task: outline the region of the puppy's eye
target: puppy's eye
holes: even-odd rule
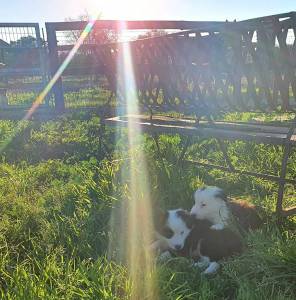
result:
[[[166,227],[162,229],[160,233],[165,237],[167,238],[171,238],[174,234],[174,232],[169,228]]]
[[[206,205],[207,204],[203,203],[202,202],[201,207],[205,207]]]
[[[181,231],[180,234],[183,235],[184,233],[184,231]]]

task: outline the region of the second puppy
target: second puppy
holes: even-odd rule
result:
[[[239,225],[243,230],[255,229],[259,228],[263,224],[262,220],[259,215],[255,206],[250,204],[245,201],[233,201],[229,199],[226,195],[223,190],[215,186],[209,186],[198,189],[195,193],[194,196],[195,203],[191,210],[191,214],[195,216],[197,219],[210,221],[212,224],[211,228],[218,230],[222,229],[231,223],[232,215]]]
[[[156,222],[156,230],[158,233],[158,240],[154,244],[156,250],[165,251],[167,257],[169,252],[174,255],[187,257],[192,259],[195,261],[195,265],[201,268],[205,268],[204,274],[211,274],[216,272],[219,267],[219,260],[241,253],[242,249],[242,243],[240,237],[229,229],[227,228],[217,231],[211,229],[211,222],[204,220],[197,220],[185,210],[179,209],[175,210],[171,210],[161,214],[163,215],[157,219],[161,222]],[[156,246],[160,246],[159,250]]]

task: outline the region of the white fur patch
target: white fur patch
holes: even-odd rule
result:
[[[210,261],[209,257],[205,256],[203,256],[193,265],[201,269],[203,269],[209,266],[210,262]]]
[[[227,225],[229,218],[230,213],[228,208],[225,202],[219,195],[223,191],[219,188],[214,186],[212,187],[208,187],[201,189],[197,190],[194,195],[195,203],[190,212],[192,214],[198,219],[207,220],[214,224],[214,227],[211,229],[221,230],[221,226]]]
[[[191,230],[192,229],[188,228],[186,224],[182,218],[178,215],[178,211],[182,211],[181,209],[178,209],[174,210],[169,210],[168,213],[169,213],[166,226],[172,230],[173,234],[174,235],[170,238],[165,240],[170,248],[176,250],[181,250],[184,246],[185,241]]]
[[[223,225],[225,224],[221,224],[217,223],[219,224],[215,224],[210,227],[211,229],[216,230],[223,230],[225,226]]]
[[[217,262],[211,262],[207,268],[203,273],[203,274],[207,274],[208,275],[213,274],[217,272],[220,266]]]

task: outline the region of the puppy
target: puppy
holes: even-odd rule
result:
[[[173,250],[181,250],[184,246],[185,241],[191,230],[191,226],[192,218],[188,219],[189,218],[183,218],[183,209],[176,209],[174,210],[169,210],[164,212],[159,210],[156,215],[154,222],[156,233],[157,241],[152,244],[152,248],[161,252],[168,249]]]
[[[196,262],[195,265],[201,268],[206,268],[204,272],[206,274],[211,274],[217,271],[219,267],[218,260],[225,258],[242,251],[242,244],[239,236],[238,236],[229,229],[224,229],[217,231],[211,229],[211,222],[204,220],[197,220],[185,210],[178,209],[165,212],[158,220],[161,222],[156,223],[156,231],[157,229],[159,239],[156,243],[161,246],[165,245],[165,249],[163,248],[158,250],[167,250],[161,254],[163,259],[171,256],[171,254],[191,258]]]
[[[194,195],[195,203],[191,210],[191,214],[195,216],[197,219],[210,221],[212,224],[211,229],[221,230],[230,223],[232,215],[234,217],[242,229],[246,230],[258,228],[262,223],[262,221],[258,214],[257,210],[255,206],[251,205],[244,201],[229,201],[226,195],[223,190],[217,187],[213,186],[204,187],[197,190]]]

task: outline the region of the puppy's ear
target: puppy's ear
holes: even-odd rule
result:
[[[196,200],[197,193],[205,190],[206,188],[206,186],[203,186],[201,187],[196,190],[195,191],[193,195],[194,200],[196,201],[197,199]]]
[[[192,229],[195,222],[195,219],[192,215],[191,216],[189,212],[184,210],[179,210],[181,211],[177,211],[177,215],[184,221],[187,227],[191,229],[191,227]]]
[[[215,193],[215,197],[219,198],[226,202],[227,202],[228,198],[227,200],[227,196],[225,192],[223,191],[225,190],[220,189],[217,193],[216,195]]]

